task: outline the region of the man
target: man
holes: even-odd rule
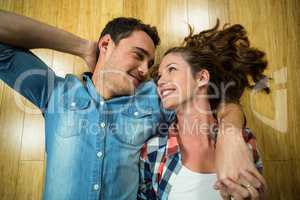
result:
[[[144,142],[154,134],[159,124],[168,123],[172,120],[172,114],[161,109],[153,82],[144,82],[149,68],[154,62],[155,49],[159,42],[159,38],[155,28],[141,23],[138,19],[126,18],[117,18],[108,23],[104,29],[97,44],[88,41],[66,32],[21,16],[5,12],[0,12],[0,41],[7,45],[0,45],[0,79],[24,96],[42,110],[45,121],[47,162],[44,199],[84,199],[136,199],[138,184],[138,163],[140,150]],[[249,169],[255,172],[255,168],[248,155],[247,148],[238,130],[236,134],[220,134],[217,145],[220,170],[219,174],[220,178],[236,178],[240,171]],[[92,69],[93,76],[84,75],[83,82],[73,75],[68,75],[64,78],[59,77],[39,59],[27,50],[32,48],[47,48],[73,54],[82,57]],[[219,118],[226,122],[235,124],[238,129],[242,127],[243,119],[241,111],[235,106],[227,105],[219,114]],[[233,156],[226,154],[226,151],[237,153]],[[17,48],[8,45],[19,46],[26,49]]]

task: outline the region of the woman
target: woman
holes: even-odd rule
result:
[[[260,84],[266,78],[262,73],[267,65],[263,52],[251,47],[244,28],[240,25],[234,25],[218,31],[218,24],[212,29],[193,35],[191,30],[189,36],[185,38],[183,46],[169,49],[165,54],[159,67],[157,79],[158,92],[164,108],[176,110],[177,119],[167,131],[162,131],[155,137],[150,139],[144,147],[141,156],[141,186],[138,195],[140,199],[168,199],[173,200],[182,199],[195,200],[201,199],[214,200],[221,199],[221,195],[213,187],[216,181],[215,156],[216,118],[215,114],[219,105],[224,102],[238,102],[245,88],[252,88]],[[217,185],[223,192],[222,197],[230,199],[226,192],[226,184],[239,182],[235,191],[230,191],[230,195],[235,199],[242,199],[246,198],[255,199],[261,198],[264,188],[258,189],[259,185],[253,185],[249,184],[254,175],[247,172],[240,177],[238,181],[228,180],[225,184]],[[244,129],[244,138],[253,154],[253,159],[259,171],[263,168],[257,153],[255,139],[248,129]],[[249,76],[256,85],[250,85]],[[265,90],[269,92],[267,86]],[[262,177],[255,177],[261,179]]]

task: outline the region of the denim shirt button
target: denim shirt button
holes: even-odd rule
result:
[[[75,107],[76,106],[76,102],[72,102],[71,105],[71,107]]]
[[[100,101],[100,105],[103,106],[104,105],[104,101]]]
[[[93,186],[93,190],[97,191],[97,189],[98,191],[100,187],[99,184],[94,184]]]
[[[134,112],[134,116],[138,116],[140,114],[138,112]]]
[[[99,125],[103,128],[105,128],[106,124],[103,122]]]
[[[98,152],[97,155],[98,158],[101,158],[103,154],[102,152]]]

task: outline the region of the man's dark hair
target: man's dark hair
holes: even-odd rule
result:
[[[133,18],[120,17],[114,19],[107,23],[100,36],[99,41],[104,35],[109,34],[116,45],[120,42],[120,40],[128,37],[135,31],[144,31],[152,40],[155,46],[159,45],[160,40],[156,27],[146,24],[144,24],[141,20]],[[99,56],[100,52],[98,48],[97,49],[97,59]]]

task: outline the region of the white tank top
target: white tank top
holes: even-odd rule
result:
[[[222,199],[218,191],[213,188],[214,183],[217,181],[217,175],[213,173],[210,173],[206,174],[194,172],[187,168],[183,166],[182,167],[175,179],[170,192],[168,199],[171,200],[222,200]]]

